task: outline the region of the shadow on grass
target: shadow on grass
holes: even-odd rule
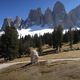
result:
[[[23,66],[13,68],[9,67],[2,71],[0,74],[5,74],[3,73],[7,74],[6,73],[8,74],[11,73],[15,71],[19,71],[24,69],[29,66],[33,64],[32,63],[28,63],[24,65],[21,65]],[[19,63],[18,65],[20,65]],[[16,66],[17,66],[17,65],[16,64]]]
[[[44,51],[42,55],[39,56],[42,56],[50,54],[57,54],[59,53],[55,50],[47,50],[49,51]]]
[[[28,66],[32,65],[31,61],[30,63],[28,63],[25,65],[19,68],[24,68]]]

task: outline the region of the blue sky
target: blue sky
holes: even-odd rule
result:
[[[64,5],[67,12],[68,12],[77,6],[80,5],[80,0],[0,0],[0,26],[1,26],[5,17],[10,17],[14,19],[15,19],[16,16],[20,16],[21,17],[25,20],[27,17],[30,10],[30,9],[34,9],[40,7],[41,7],[43,12],[44,12],[45,9],[49,7],[52,9],[53,9],[54,5],[57,1],[61,1]]]

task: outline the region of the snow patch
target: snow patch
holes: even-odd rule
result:
[[[53,29],[49,28],[48,24],[47,26],[46,24],[43,28],[42,25],[33,25],[35,26],[31,26],[30,28],[25,29],[17,30],[19,34],[19,38],[20,36],[25,37],[25,35],[29,35],[34,36],[36,34],[38,34],[38,37],[40,35],[44,35],[44,33],[52,33],[53,31]]]
[[[6,33],[3,31],[1,31],[0,33],[0,37],[1,36]]]
[[[53,29],[45,29],[33,31],[30,30],[32,29],[23,29],[21,30],[17,30],[19,35],[20,36],[25,37],[25,35],[29,35],[34,36],[36,34],[38,34],[38,37],[40,35],[44,35],[44,33],[52,33],[53,31]]]
[[[40,35],[44,35],[44,33],[51,33],[55,30],[52,28],[51,29],[49,25],[44,25],[44,27],[41,25],[34,25],[26,29],[24,29],[18,30],[17,28],[18,34],[20,39],[20,35],[22,37],[26,37],[24,36],[28,35],[35,36],[33,35],[38,34],[38,37]],[[63,31],[63,35],[64,34],[70,30],[68,29],[64,29]],[[80,28],[78,27],[76,28],[72,28],[72,30],[80,30]],[[2,34],[5,34],[4,31],[1,31],[0,33],[0,37]]]

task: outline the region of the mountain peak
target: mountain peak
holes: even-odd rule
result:
[[[54,4],[57,5],[63,5],[63,3],[59,1],[58,1]]]
[[[2,29],[3,31],[5,28],[5,26],[12,26],[13,24],[13,19],[9,17],[8,17],[6,18],[5,18],[3,22]]]
[[[59,9],[57,8],[61,9],[59,8],[64,8],[63,2],[62,4],[60,1],[57,1],[54,6],[54,9]]]
[[[53,10],[52,10],[48,7],[45,11],[43,15],[43,13],[41,9],[42,8],[31,9],[28,15],[28,18],[25,20],[24,20],[18,16],[16,16],[16,19],[14,21],[10,18],[8,18],[4,19],[3,26],[2,28],[5,28],[7,26],[13,26],[17,28],[18,29],[22,29],[25,28],[23,29],[30,27],[34,25],[39,25],[37,26],[42,25],[44,28],[44,25],[49,25],[51,28],[51,24],[54,28],[54,26],[62,25],[66,28],[72,26],[73,26],[73,23],[76,27],[76,23],[80,28],[80,5],[75,8],[71,11],[70,10],[70,14],[69,12],[68,15],[66,11],[63,3],[59,1],[57,1],[54,6]]]
[[[19,16],[16,16],[16,19],[14,21],[14,26],[17,28],[19,28],[21,24],[22,20]]]

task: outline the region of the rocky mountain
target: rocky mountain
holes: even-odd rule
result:
[[[23,28],[21,27],[24,22],[24,20],[23,20],[18,16],[16,16],[16,19],[14,21],[13,27],[14,26],[19,29]]]
[[[80,5],[78,6],[74,9],[69,12],[69,14],[68,14],[72,22],[75,27],[78,26],[76,27],[80,27]]]
[[[40,24],[43,28],[46,24],[47,25],[50,27],[53,26],[54,27],[55,26],[62,25],[65,27],[63,28],[76,27],[74,26],[80,27],[80,6],[79,6],[72,10],[68,13],[67,13],[63,4],[59,1],[54,5],[54,7],[52,11],[50,10],[52,9],[47,8],[44,13],[42,12],[41,8],[33,9],[31,9],[28,15],[28,18],[25,20],[24,20],[17,16],[15,20],[14,21],[10,18],[5,18],[3,24],[2,29],[3,29],[7,26],[13,26],[17,28],[18,29],[25,29],[35,25],[39,26]]]
[[[48,8],[47,8],[44,15],[44,23],[49,25],[52,24],[53,24],[53,20],[52,11]]]
[[[64,5],[60,2],[58,1],[54,6],[53,10],[53,14],[54,22],[56,26],[62,24],[64,25],[66,23],[64,21],[67,15],[66,11],[65,10]]]
[[[27,18],[22,26],[23,28],[27,28],[33,25],[38,25],[43,24],[43,15],[41,9],[42,8],[39,8],[35,9],[31,9],[29,13],[28,18]]]
[[[6,26],[13,26],[13,22],[12,18],[5,18],[2,26],[2,30],[4,30]]]
[[[41,9],[42,8],[36,8],[38,9],[31,10],[29,14],[28,19],[29,20],[31,21],[31,25],[38,24],[36,25],[42,24],[42,14],[43,16]]]

